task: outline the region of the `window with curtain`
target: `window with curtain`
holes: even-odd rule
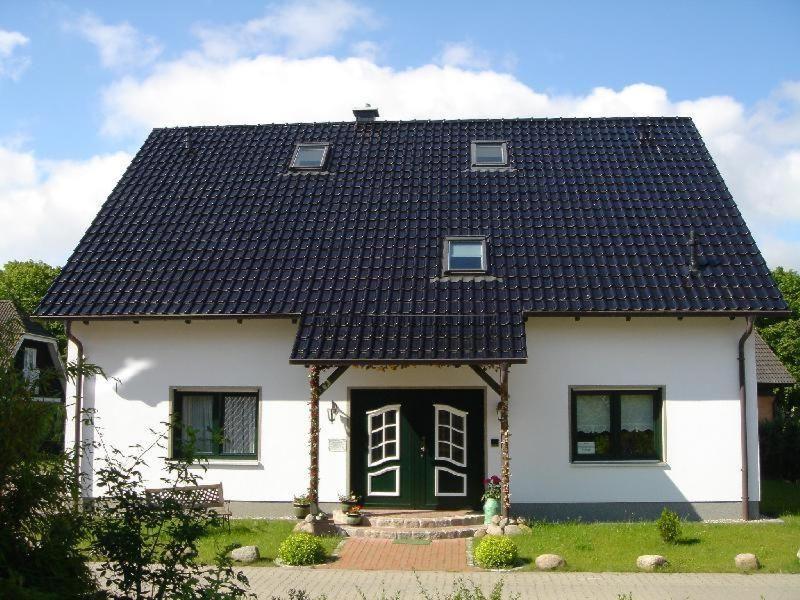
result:
[[[176,392],[174,398],[175,424],[173,443],[173,455],[180,456],[192,443],[195,453],[200,455],[231,458],[256,457],[257,451],[258,396],[255,392]]]
[[[573,390],[571,396],[571,456],[573,462],[592,461],[658,460],[663,458],[661,428],[662,394],[660,389],[648,390]]]

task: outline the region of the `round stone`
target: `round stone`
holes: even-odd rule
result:
[[[315,520],[315,516],[310,514],[305,517],[305,522],[307,523],[311,523]]]
[[[238,562],[247,563],[252,563],[259,559],[260,556],[259,551],[257,546],[244,546],[233,549],[230,553],[231,559]]]
[[[491,520],[491,523],[494,525],[499,525],[501,521],[501,516],[499,515],[494,515]]]
[[[556,554],[543,554],[535,558],[535,564],[537,568],[542,571],[548,571],[563,567],[566,565],[565,559],[561,556]]]
[[[749,553],[742,553],[735,556],[735,563],[736,567],[742,570],[757,570],[760,566],[759,562],[755,554]]]
[[[531,532],[532,530],[529,526],[523,523],[519,523],[518,526],[521,532],[527,534]]]
[[[481,528],[477,530],[476,530],[473,537],[479,539],[487,535],[487,528]]]
[[[503,535],[503,528],[498,525],[490,525],[486,527],[486,534],[488,535],[492,535],[496,536]]]
[[[636,565],[640,570],[649,571],[653,571],[667,564],[667,561],[665,557],[660,555],[642,555],[637,558]]]
[[[507,524],[503,529],[503,533],[510,536],[515,535],[519,535],[523,533],[523,532],[519,525],[513,524]]]
[[[497,524],[501,527],[505,527],[509,522],[509,519],[507,518],[501,518],[500,522]]]

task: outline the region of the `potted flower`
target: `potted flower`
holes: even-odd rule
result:
[[[485,491],[481,499],[483,503],[484,515],[484,524],[491,524],[493,516],[500,515],[501,481],[498,476],[494,475],[484,479]]]
[[[352,507],[358,504],[360,500],[360,496],[356,495],[352,490],[349,494],[339,494],[339,500],[341,505],[341,509],[343,513],[347,513]]]
[[[356,504],[357,505],[350,506],[344,514],[348,525],[356,526],[360,524],[362,520],[361,506]]]
[[[306,494],[302,494],[300,495],[294,496],[293,500],[294,514],[297,519],[304,519],[310,512],[310,506],[311,502],[309,496]]]

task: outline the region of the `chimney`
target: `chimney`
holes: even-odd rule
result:
[[[379,116],[379,112],[377,108],[371,107],[370,104],[366,104],[363,108],[354,108],[353,113],[356,118],[356,122],[370,122],[374,121]]]

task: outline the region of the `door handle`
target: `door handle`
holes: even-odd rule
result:
[[[419,448],[419,453],[421,458],[425,456],[426,452],[426,438],[425,436],[421,436],[421,444]]]

